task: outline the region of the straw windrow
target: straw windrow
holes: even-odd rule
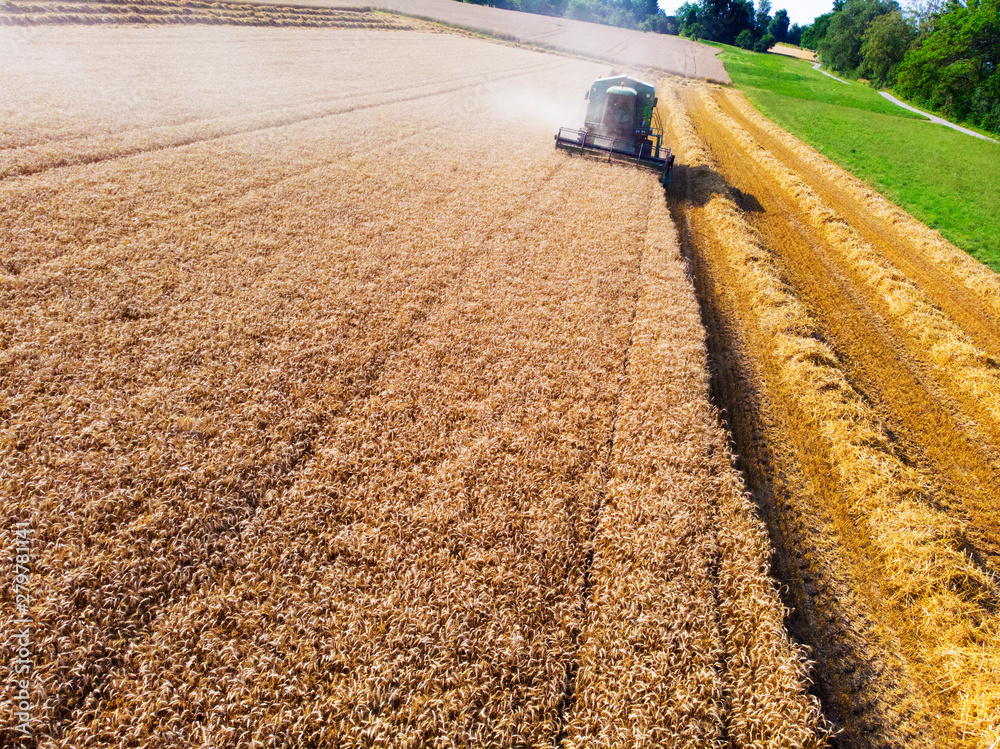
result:
[[[910,242],[935,263],[980,295],[982,302],[1000,319],[1000,276],[946,240],[938,233],[895,205],[862,181],[840,168],[809,146],[767,120],[741,95],[729,91],[726,99],[745,117],[770,136],[781,142],[796,158],[800,164],[807,165],[822,174],[832,183],[840,185],[855,196],[872,218],[906,237]]]
[[[749,134],[726,116],[710,98],[705,98],[705,107],[717,119],[723,122],[733,138],[742,143],[745,151],[785,192],[795,197],[805,214],[828,240],[830,247],[842,253],[857,278],[869,288],[870,296],[883,312],[895,330],[906,332],[922,359],[932,364],[943,387],[955,393],[957,399],[962,398],[971,416],[992,433],[1000,436],[1000,372],[963,332],[934,305],[917,285],[859,237],[844,219],[829,209],[804,180],[755,143]],[[974,273],[975,266],[970,262],[960,265],[975,282],[980,274]],[[995,301],[1000,294],[987,294],[983,299]],[[942,241],[933,245],[944,253]],[[993,273],[991,279],[996,284],[997,276]]]
[[[987,570],[967,555],[963,520],[936,507],[919,472],[901,460],[874,411],[845,375],[837,354],[824,340],[815,320],[780,272],[777,259],[782,248],[765,246],[762,236],[750,230],[712,158],[683,112],[685,105],[703,121],[728,133],[764,169],[773,169],[774,182],[809,203],[809,192],[779,169],[711,105],[702,89],[687,89],[684,104],[677,98],[671,107],[673,131],[689,169],[706,169],[704,177],[690,179],[693,226],[716,243],[711,255],[698,255],[706,286],[719,308],[736,312],[729,319],[733,332],[713,331],[745,344],[731,355],[747,357],[743,369],[763,415],[764,440],[770,441],[772,454],[789,455],[784,464],[758,463],[753,473],[769,477],[780,497],[759,492],[758,499],[771,507],[773,529],[798,527],[794,517],[806,517],[802,551],[822,555],[820,542],[808,538],[832,518],[842,549],[812,562],[812,574],[826,575],[819,589],[834,590],[846,574],[861,597],[860,601],[814,592],[799,601],[819,608],[819,618],[840,616],[832,606],[865,608],[876,624],[870,642],[892,662],[895,646],[905,662],[898,665],[905,686],[908,670],[912,675],[915,692],[893,695],[874,673],[869,688],[882,688],[886,713],[880,724],[887,741],[921,742],[932,728],[943,732],[937,741],[988,748],[997,738],[997,653],[986,645],[997,637],[997,586]],[[817,207],[817,225],[833,224],[831,243],[851,244],[850,230]],[[827,693],[828,710],[850,706],[859,696],[877,708],[880,698],[869,691],[868,696]],[[786,474],[794,476],[796,462],[802,467],[798,498],[781,487]],[[912,286],[891,278],[900,294],[913,292]],[[960,358],[967,347],[958,336],[953,355]],[[900,314],[900,324],[916,324],[913,317]],[[863,253],[863,247],[837,247],[847,252]],[[814,623],[813,636],[823,638],[823,628]],[[858,727],[853,728],[850,741],[861,741]],[[864,709],[845,721],[864,720]],[[948,330],[947,323],[934,318],[939,330]],[[871,273],[882,266],[869,257]],[[831,648],[833,643],[815,642],[816,648]],[[816,573],[825,566],[841,572]],[[826,673],[828,688],[838,681]],[[796,583],[815,591],[808,581]]]

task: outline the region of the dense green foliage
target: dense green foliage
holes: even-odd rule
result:
[[[864,41],[865,34],[874,21],[880,16],[899,11],[899,5],[893,0],[847,0],[840,11],[835,11],[824,39],[819,43],[818,50],[823,62],[835,70],[846,73],[856,71],[862,63],[861,49]]]
[[[752,0],[701,0],[699,4],[686,3],[678,9],[681,33],[696,39],[704,39],[729,44],[733,44],[741,31],[748,30],[755,31],[755,13]]]
[[[676,19],[666,15],[659,9],[656,0],[462,0],[476,4],[487,4],[497,7],[559,17],[563,17],[621,27],[664,33],[679,34],[679,29]]]
[[[970,0],[966,6],[954,1],[946,11],[929,19],[923,31],[909,50],[898,71],[897,90],[905,97],[939,111],[952,118],[970,123],[994,132],[1000,132],[1000,0]]]
[[[770,21],[771,5],[770,0],[759,0],[754,19],[756,29],[762,32],[768,25]],[[759,37],[759,34],[754,35]]]
[[[768,26],[768,31],[774,38],[778,42],[786,42],[790,21],[786,10],[782,9],[777,11]]]
[[[786,9],[778,10],[773,19],[770,15],[770,0],[760,0],[755,11],[753,0],[699,0],[699,2],[687,2],[676,11],[681,34],[694,39],[739,45],[744,48],[764,51],[774,46],[777,35],[787,36],[789,20]]]
[[[728,46],[721,56],[734,83],[765,116],[799,137],[956,244],[1000,272],[1000,182],[1000,146],[937,126],[888,102],[871,88],[859,83],[844,85],[813,71],[807,62],[776,55],[759,55]]]
[[[800,43],[802,47],[814,50],[818,48],[820,42],[824,39],[834,13],[829,13],[816,17],[813,22],[802,30]]]
[[[938,111],[947,117],[1000,133],[1000,0],[949,0],[920,14],[904,16],[895,0],[839,0],[824,30],[819,29],[820,17],[801,39],[808,46],[815,42],[823,63],[843,75],[867,77],[876,87],[894,87],[900,95],[918,104]]]
[[[915,37],[914,29],[903,17],[899,10],[878,16],[864,34],[861,50],[861,63],[858,69],[859,74],[867,77],[877,87],[891,86],[895,83],[897,67],[903,60]]]
[[[737,36],[735,45],[743,49],[752,50],[756,41],[752,31],[748,29],[743,29]]]
[[[776,45],[776,41],[770,33],[765,33],[761,38],[757,40],[753,48],[755,52],[762,53],[766,52]]]

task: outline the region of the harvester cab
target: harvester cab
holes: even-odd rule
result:
[[[662,147],[662,127],[656,107],[655,87],[630,76],[614,76],[596,80],[586,94],[587,105],[583,129],[560,128],[555,137],[557,147],[584,152],[607,154],[609,160],[613,157],[652,167],[660,171],[662,184],[667,186],[674,158],[669,149]]]

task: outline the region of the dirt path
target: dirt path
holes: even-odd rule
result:
[[[1000,495],[1000,430],[992,399],[971,382],[997,383],[1000,333],[988,278],[885,205],[863,187],[757,116],[735,92],[688,86],[673,121],[673,139],[687,168],[679,170],[675,218],[683,228],[712,342],[716,396],[726,411],[750,484],[769,522],[796,615],[793,627],[812,647],[820,673],[818,686],[829,716],[845,730],[837,741],[844,746],[990,746],[996,739],[996,693],[987,680],[996,676],[996,655],[977,660],[980,675],[942,675],[940,669],[969,657],[969,647],[995,628],[1000,545],[994,498]],[[942,582],[939,572],[969,574],[977,583]]]
[[[816,61],[812,66],[813,69],[820,72],[824,75],[837,81],[843,84],[848,84],[848,82],[833,75],[825,71],[821,70],[820,63]]]

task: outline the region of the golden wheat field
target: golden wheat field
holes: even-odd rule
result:
[[[573,35],[573,28],[504,11],[423,0],[413,12],[463,26],[476,12],[510,37],[502,43],[412,18],[359,8],[166,0],[127,5],[96,0],[10,0],[0,16],[0,169],[0,747],[680,747],[718,749],[1000,748],[1000,523],[1000,278],[760,116],[733,90],[664,73],[698,68],[685,58],[632,69],[655,84],[677,167],[666,195],[654,172],[553,149],[554,130],[581,118],[584,92],[610,63],[540,51],[540,34]],[[642,44],[592,29],[600,54],[641,55]]]
[[[31,526],[31,744],[45,747],[820,746],[828,729],[808,685],[808,661],[784,630],[765,528],[751,507],[708,394],[705,336],[675,228],[655,174],[554,151],[551,136],[604,66],[448,34],[396,29],[70,28],[1,29],[5,83],[0,182],[0,349],[4,554],[15,547],[12,528]],[[4,743],[25,742],[15,723],[17,676],[3,670]],[[11,563],[4,571],[3,632],[17,629]],[[16,641],[4,639],[3,662],[16,660]]]

